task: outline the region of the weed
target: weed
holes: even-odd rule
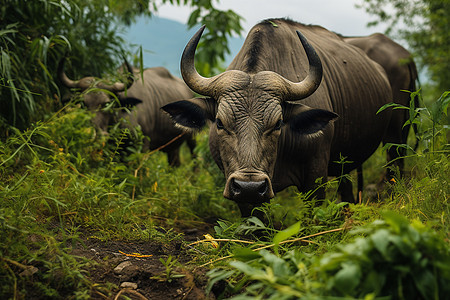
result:
[[[176,273],[175,270],[176,267],[181,267],[181,264],[175,259],[170,255],[169,255],[166,261],[162,258],[159,259],[162,264],[164,265],[165,269],[165,270],[162,274],[154,276],[151,278],[153,279],[170,282],[174,279],[181,278],[185,276],[184,274]]]
[[[444,92],[437,100],[427,107],[424,103],[419,89],[414,92],[409,92],[411,98],[409,107],[394,103],[388,103],[379,109],[378,113],[390,107],[394,109],[404,109],[409,111],[409,118],[403,126],[413,125],[418,126],[417,137],[422,143],[424,148],[423,151],[425,153],[429,152],[436,153],[436,151],[448,151],[448,143],[446,133],[448,132],[449,126],[443,123],[445,122],[447,114],[447,109],[450,102],[450,91]],[[407,145],[391,144],[389,143],[384,146],[384,149],[388,149],[391,147],[399,147],[406,148],[417,154],[413,148]],[[420,107],[415,107],[415,97],[419,98]]]

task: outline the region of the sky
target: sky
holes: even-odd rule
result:
[[[223,10],[231,9],[237,13],[245,19],[242,24],[245,31],[242,35],[246,36],[250,28],[262,20],[269,18],[288,17],[294,20],[302,23],[320,25],[332,31],[349,36],[368,35],[375,32],[383,32],[386,27],[382,25],[375,27],[367,28],[367,23],[374,20],[374,17],[370,16],[362,9],[355,8],[355,5],[363,2],[363,0],[220,0],[219,3],[212,1],[216,8]],[[181,22],[186,23],[190,13],[190,8],[183,6],[161,5],[156,15]]]

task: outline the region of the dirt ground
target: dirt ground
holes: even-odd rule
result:
[[[85,239],[82,244],[77,245],[71,254],[83,257],[95,262],[94,266],[89,270],[91,280],[98,287],[93,290],[92,299],[126,299],[125,296],[131,299],[150,299],[155,300],[166,299],[216,299],[212,291],[208,296],[205,291],[208,279],[205,273],[210,269],[197,267],[190,262],[195,258],[180,242],[163,243],[151,241],[124,242],[118,241],[103,242],[97,239]],[[187,242],[202,239],[206,229],[192,230],[183,234]],[[171,269],[170,278],[167,277],[166,268],[159,259],[167,260],[169,256],[181,263]],[[101,288],[113,284],[117,287],[113,289],[114,295],[105,295]]]

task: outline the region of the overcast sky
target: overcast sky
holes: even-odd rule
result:
[[[245,30],[244,37],[250,28],[262,20],[268,18],[288,17],[294,20],[302,23],[320,25],[330,30],[347,36],[366,35],[376,32],[383,32],[386,26],[380,26],[367,28],[366,24],[375,18],[369,15],[362,9],[356,9],[355,4],[362,3],[363,0],[256,0],[222,0],[218,3],[213,1],[214,5],[219,9],[224,10],[230,9],[242,16],[245,20],[242,24]],[[186,23],[191,10],[184,6],[179,6],[165,5],[160,7],[157,15],[161,17],[167,18],[181,22]]]

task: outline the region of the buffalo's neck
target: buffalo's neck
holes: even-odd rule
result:
[[[278,153],[272,183],[275,192],[280,191],[289,186],[296,186],[300,192],[307,192],[316,188],[319,185],[320,179],[317,183],[316,180],[322,178],[322,182],[327,181],[327,167],[329,160],[329,152],[331,145],[330,141],[333,134],[334,127],[331,125],[315,136],[307,137],[301,134],[290,132],[285,129],[280,137],[278,145]]]

